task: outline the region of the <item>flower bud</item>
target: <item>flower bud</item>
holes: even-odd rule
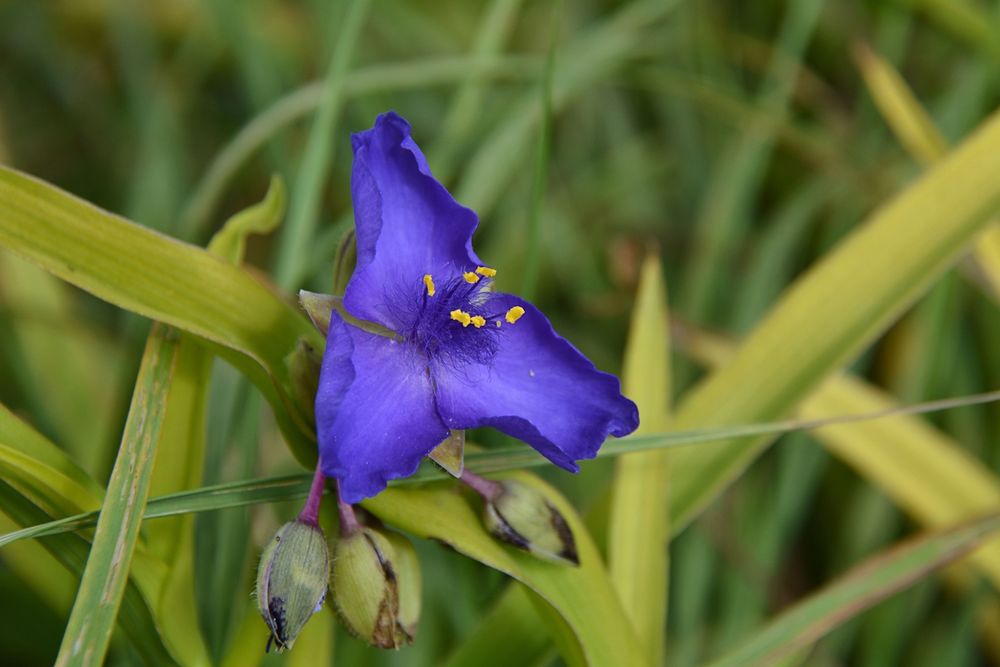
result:
[[[496,537],[543,559],[562,563],[579,564],[574,537],[568,523],[558,510],[535,488],[517,481],[507,480],[498,483],[501,489],[484,503],[484,521],[489,531]]]
[[[331,577],[332,599],[339,615],[351,633],[375,646],[382,648],[399,648],[406,639],[406,635],[399,627],[397,622],[400,606],[399,589],[394,561],[394,548],[383,535],[368,527],[360,527],[357,531],[341,537],[334,548],[334,559]]]
[[[397,625],[404,634],[408,643],[413,643],[416,633],[420,615],[422,596],[422,577],[420,565],[417,553],[411,542],[404,535],[390,531],[386,531],[385,536],[392,546],[394,554],[393,564],[397,575],[397,587],[399,602],[399,608],[397,616]]]
[[[308,423],[314,423],[315,419],[314,412],[315,397],[318,389],[322,357],[304,338],[300,338],[294,350],[285,358],[291,381],[291,389],[297,405],[303,413]]]
[[[310,617],[321,608],[326,595],[330,564],[329,550],[322,530],[317,526],[296,520],[285,524],[277,533],[262,555],[258,570],[256,590],[259,610],[271,632],[267,647],[268,651],[273,641],[279,651],[292,648],[295,640]]]

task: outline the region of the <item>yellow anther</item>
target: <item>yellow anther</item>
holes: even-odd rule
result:
[[[451,319],[457,321],[461,323],[463,327],[467,327],[472,321],[472,317],[468,313],[463,311],[459,309],[457,309],[450,312]]]
[[[471,272],[464,272],[463,277],[467,283],[473,284],[477,283],[481,278],[475,273]]]
[[[494,277],[497,272],[494,268],[484,267],[481,266],[476,268],[475,273],[479,274],[485,277],[490,278]]]
[[[423,277],[423,282],[425,286],[427,291],[427,295],[433,297],[435,294],[436,290],[431,274],[425,274]]]
[[[487,321],[482,316],[476,315],[478,316],[472,316],[470,320],[474,327],[479,328],[483,327]]]
[[[501,322],[500,320],[496,320],[495,325],[496,323],[496,327],[500,328],[501,326]]]
[[[520,306],[515,306],[506,311],[505,318],[508,323],[513,324],[519,320],[525,313],[525,309]]]

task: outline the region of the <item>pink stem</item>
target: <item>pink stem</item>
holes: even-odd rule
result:
[[[318,525],[318,513],[325,487],[326,476],[321,472],[321,467],[317,464],[313,480],[306,503],[299,515],[298,520],[304,523],[314,526]]]
[[[340,523],[340,533],[341,537],[347,537],[355,534],[361,530],[361,525],[358,521],[352,505],[344,501],[341,496],[339,490],[339,482],[338,485],[337,498]]]
[[[501,493],[503,489],[502,485],[498,482],[485,479],[465,469],[459,479],[476,492],[486,501],[493,501]]]

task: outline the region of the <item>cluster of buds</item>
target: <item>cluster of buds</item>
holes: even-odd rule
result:
[[[270,632],[266,650],[274,646],[279,652],[291,648],[307,622],[328,600],[352,634],[379,648],[396,648],[413,641],[419,619],[421,592],[420,568],[415,550],[409,540],[400,534],[360,525],[351,505],[339,502],[340,529],[331,555],[325,535],[318,522],[318,510],[325,484],[325,477],[317,470],[307,503],[297,519],[282,526],[262,554],[258,570],[256,590],[259,610]]]
[[[266,649],[290,650],[309,618],[328,601],[351,633],[375,647],[396,649],[413,642],[420,614],[421,576],[416,551],[408,539],[401,534],[360,523],[352,507],[338,498],[339,534],[331,553],[318,520],[318,511],[326,480],[317,468],[308,501],[297,519],[282,526],[262,555],[257,576],[258,607],[270,632]],[[561,513],[534,487],[514,480],[491,481],[463,470],[460,479],[483,498],[483,521],[493,536],[535,556],[560,563],[576,565],[578,560],[573,534]]]

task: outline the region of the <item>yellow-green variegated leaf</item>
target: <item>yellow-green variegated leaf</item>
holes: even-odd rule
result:
[[[155,465],[150,476],[149,495],[158,496],[194,488],[201,484],[205,449],[205,414],[212,359],[210,352],[190,335],[180,333],[171,382],[165,399],[166,403]],[[147,550],[167,565],[156,605],[158,624],[165,643],[183,664],[193,666],[210,665],[207,649],[202,638],[197,616],[190,611],[196,607],[194,588],[194,515],[185,515],[165,518],[148,524],[145,529]]]
[[[325,609],[313,616],[305,626],[295,641],[295,648],[287,654],[284,663],[284,667],[315,667],[321,665],[334,665],[334,640],[336,636],[336,618],[331,611]],[[259,637],[259,619],[254,619],[258,624],[258,639]]]
[[[0,167],[0,244],[33,261],[63,279],[125,309],[167,323],[250,356],[274,373],[300,338],[312,330],[301,315],[250,274],[200,249],[127,221],[37,179],[5,167]]]
[[[626,612],[636,630],[641,647],[652,665],[661,665],[665,648],[668,575],[668,545],[670,536],[669,483],[669,453],[666,449],[620,456],[617,460],[612,489],[608,545],[610,573]],[[667,320],[666,291],[660,263],[654,256],[649,256],[643,265],[626,349],[622,391],[637,404],[640,416],[639,433],[660,433],[667,430],[670,386],[669,339]]]
[[[756,629],[742,645],[712,663],[710,667],[744,667],[772,665],[810,645],[829,632],[878,602],[912,585],[928,574],[966,553],[987,535],[1000,528],[1000,516],[994,513],[983,518],[939,532],[917,537],[865,561],[819,591],[782,613],[762,628]]]
[[[952,525],[1000,507],[1000,479],[958,443],[917,416],[891,415],[880,419],[821,428],[814,434],[828,450],[889,496],[894,503],[922,524],[932,528]],[[890,395],[856,378],[845,375],[825,384],[801,408],[800,415],[807,419],[868,412],[890,411],[899,405]],[[1000,591],[1000,539],[992,539],[974,553],[973,560]]]
[[[911,155],[923,165],[928,166],[943,158],[948,150],[947,142],[902,77],[889,62],[868,48],[860,48],[857,54],[857,62],[869,90],[878,108],[892,130]],[[980,276],[995,300],[1000,304],[1000,223],[994,222],[981,233],[973,248],[973,255],[980,270]]]
[[[306,461],[316,456],[311,426],[290,399],[288,374],[285,359],[303,337],[316,349],[322,349],[322,338],[296,309],[250,273],[192,245],[186,244],[115,216],[46,183],[0,165],[0,244],[45,268],[49,272],[120,307],[175,326],[230,351],[230,360],[247,373],[273,404],[278,422],[297,456]]]
[[[99,508],[103,497],[103,489],[60,449],[5,407],[0,404],[0,478],[9,483],[49,513],[57,515],[77,514]]]
[[[880,489],[915,520],[930,528],[954,525],[1000,507],[1000,478],[952,439],[917,416],[900,414],[888,414],[877,419],[832,425],[814,430],[812,434],[835,455]],[[799,416],[808,419],[820,419],[846,415],[887,413],[900,406],[889,395],[860,379],[847,375],[835,375],[826,381],[806,398],[798,410]],[[685,337],[684,350],[700,362],[713,367],[725,366],[737,346],[719,337],[691,330]],[[973,553],[971,559],[1000,592],[1000,538],[991,539]]]
[[[67,614],[72,604],[76,591],[77,580],[39,541],[27,540],[18,543],[6,545],[1,552],[4,567],[21,579],[35,596],[62,618]],[[8,532],[18,529],[19,525],[0,510],[0,530]]]
[[[1000,119],[995,113],[957,149],[897,196],[876,210],[833,250],[793,284],[736,352],[731,361],[693,389],[677,407],[672,425],[675,430],[769,421],[785,416],[824,379],[865,349],[953,263],[987,225],[1000,203]],[[677,531],[701,511],[761,453],[772,438],[732,442],[676,450],[671,455],[672,476],[671,511]]]
[[[528,592],[522,584],[512,581],[486,614],[482,617],[471,634],[463,640],[445,662],[445,667],[507,667],[511,665],[533,665],[553,653],[552,643],[545,631],[540,628],[538,619]],[[517,641],[511,642],[510,637],[517,637]]]
[[[502,544],[489,535],[470,503],[451,488],[433,487],[415,488],[391,487],[374,498],[364,501],[363,506],[387,523],[401,528],[415,535],[444,542],[460,552],[520,581],[555,609],[575,635],[581,655],[590,665],[643,665],[648,663],[638,647],[636,637],[624,612],[596,547],[572,506],[553,489],[531,474],[521,473],[516,478],[539,489],[566,519],[575,537],[580,563],[578,567],[548,562]],[[563,657],[577,665],[572,656]]]
[[[113,396],[114,382],[94,382],[96,377],[115,377],[120,363],[121,352],[82,317],[73,298],[72,288],[33,264],[7,251],[0,250],[0,304],[10,313],[9,326],[16,341],[21,371],[14,369],[12,375],[25,406],[36,419],[51,426],[51,435],[83,469],[92,474],[106,474],[104,457],[107,447],[117,436],[114,413],[117,409]],[[59,378],[56,382],[44,383],[45,378]]]
[[[135,654],[143,663],[168,666],[176,664],[168,650],[164,647],[148,603],[150,595],[141,588],[150,589],[151,585],[145,584],[139,579],[154,580],[156,573],[153,569],[154,564],[137,553],[131,577],[125,584],[121,602],[122,613],[117,616],[117,627],[135,650]],[[80,535],[63,534],[34,543],[42,545],[45,549],[73,579],[73,585],[80,579],[91,545]],[[49,521],[52,517],[9,485],[0,483],[0,508],[17,526],[35,525]],[[51,558],[35,562],[35,575],[39,575],[39,569],[53,564]],[[56,576],[51,583],[56,583],[60,576]]]
[[[176,333],[159,323],[151,331],[143,357],[122,439],[80,584],[55,663],[59,667],[101,665],[108,649],[126,587],[148,495],[150,478],[160,437],[177,348]]]
[[[150,481],[150,495],[160,496],[198,487],[202,482],[205,448],[206,410],[213,355],[190,335],[180,337],[174,371],[169,391],[158,456]],[[185,665],[208,665],[210,661],[196,615],[189,612],[196,607],[194,565],[194,517],[189,514],[153,521],[146,527],[147,543],[150,551],[166,564],[166,573],[159,595],[157,614],[164,641]],[[265,199],[230,218],[209,244],[208,251],[235,265],[243,261],[247,235],[271,232],[278,224],[284,212],[285,192],[282,178],[274,176]]]
[[[211,240],[208,246],[209,252],[237,266],[243,263],[247,237],[252,234],[266,234],[272,232],[279,224],[285,211],[286,199],[286,190],[283,179],[277,175],[273,175],[266,196],[262,201],[233,215]]]

